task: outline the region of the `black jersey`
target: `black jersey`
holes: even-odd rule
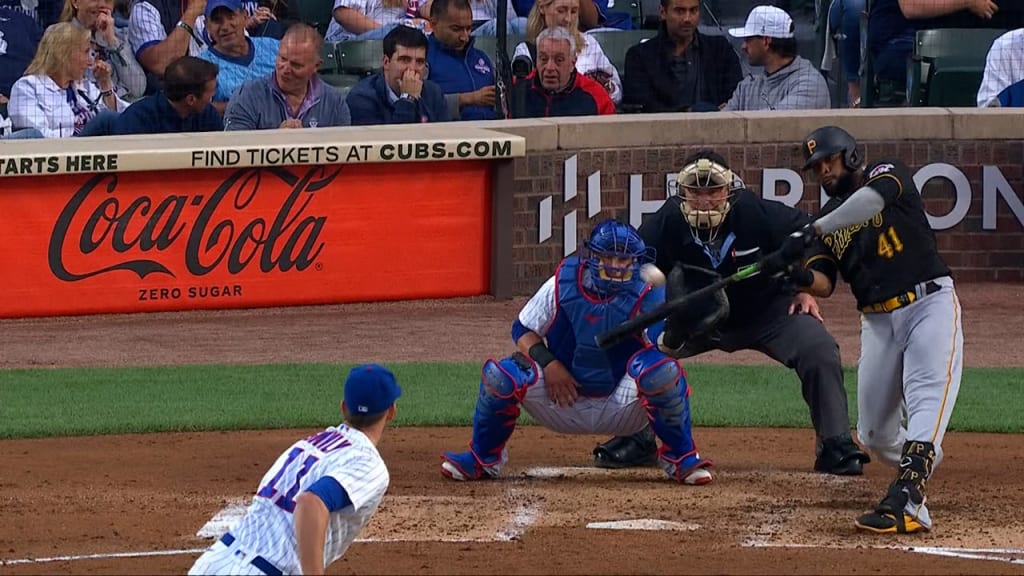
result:
[[[836,266],[856,297],[858,308],[882,302],[913,290],[916,284],[951,274],[938,252],[934,233],[928,222],[921,197],[908,168],[898,161],[882,161],[865,166],[863,186],[870,186],[885,199],[885,208],[868,221],[845,228],[821,237],[807,262],[808,266],[835,278]],[[837,209],[853,190],[843,195],[831,198],[820,211],[822,215]]]
[[[667,275],[677,262],[714,271],[725,277],[748,265],[758,262],[760,258],[778,249],[789,234],[811,220],[810,215],[779,202],[763,200],[747,190],[739,190],[732,196],[730,209],[721,225],[715,243],[705,244],[696,240],[681,211],[681,196],[669,197],[660,209],[645,220],[638,230],[647,246],[656,248],[656,266]],[[767,310],[772,299],[788,293],[781,282],[764,276],[754,276],[725,289],[730,301],[730,314],[723,326],[729,328],[755,319]]]

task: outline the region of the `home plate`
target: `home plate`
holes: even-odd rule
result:
[[[684,523],[653,519],[636,519],[632,520],[613,521],[603,522],[591,522],[586,525],[587,528],[598,529],[627,530],[657,530],[680,531],[695,531],[701,528],[699,524],[691,523]]]

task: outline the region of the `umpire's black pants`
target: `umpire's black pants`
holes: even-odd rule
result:
[[[681,358],[689,358],[710,350],[733,352],[741,350],[758,350],[796,372],[802,384],[802,393],[809,410],[818,441],[851,432],[847,399],[838,343],[818,320],[807,314],[788,314],[791,298],[781,297],[773,300],[760,316],[750,322],[688,340],[682,350]]]

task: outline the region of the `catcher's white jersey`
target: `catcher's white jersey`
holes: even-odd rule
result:
[[[263,478],[247,512],[228,532],[229,536],[218,541],[198,559],[189,574],[245,574],[273,573],[262,566],[264,562],[284,574],[300,574],[294,526],[295,497],[325,476],[330,476],[344,488],[352,504],[341,510],[330,514],[324,550],[324,565],[329,565],[341,557],[369,521],[381,502],[389,486],[389,473],[377,449],[367,436],[358,430],[343,425],[330,428],[295,443],[279,457]]]
[[[630,435],[640,431],[649,423],[647,411],[639,397],[636,383],[628,374],[623,376],[618,386],[609,396],[594,398],[581,397],[570,407],[560,407],[549,399],[543,372],[539,372],[536,383],[529,388],[522,401],[522,408],[537,422],[552,431],[568,434],[584,433]],[[521,310],[518,317],[520,324],[544,338],[552,328],[558,312],[556,277],[552,276],[542,285]]]

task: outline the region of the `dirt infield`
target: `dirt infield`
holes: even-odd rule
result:
[[[952,433],[946,437],[946,457],[930,485],[935,531],[918,537],[872,538],[854,533],[851,519],[880,497],[891,471],[873,463],[862,478],[838,478],[811,473],[813,434],[810,430],[697,429],[701,450],[715,461],[719,481],[700,488],[672,485],[655,469],[609,472],[588,468],[591,450],[600,437],[567,437],[532,427],[517,430],[509,446],[512,457],[506,478],[485,483],[452,484],[438,474],[438,452],[466,444],[468,429],[394,429],[381,446],[392,474],[392,488],[362,540],[329,572],[342,574],[673,573],[897,573],[1024,573],[1024,457],[1019,436]],[[278,453],[307,429],[274,431],[116,436],[0,442],[0,511],[0,574],[79,573],[183,573],[210,539],[196,534],[217,529],[209,520],[243,502]],[[453,301],[221,312],[0,321],[0,367],[399,360],[476,360],[509,352],[508,326],[522,302],[479,298]],[[1024,366],[1024,352],[1019,345],[1024,286],[962,285],[967,366]],[[822,304],[847,364],[856,362],[858,325],[848,295]],[[659,530],[609,530],[590,523],[645,519],[658,522]],[[757,354],[708,355],[701,362],[764,362]]]

